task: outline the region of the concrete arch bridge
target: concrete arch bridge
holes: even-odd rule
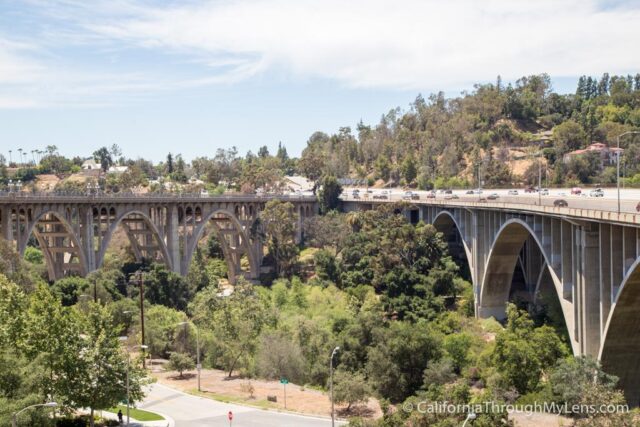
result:
[[[55,280],[69,274],[84,275],[101,267],[115,231],[120,228],[125,231],[137,260],[147,259],[163,263],[174,272],[186,274],[199,241],[209,229],[218,235],[228,268],[229,280],[233,283],[239,275],[256,280],[261,272],[264,243],[251,231],[266,203],[275,198],[292,203],[298,216],[298,238],[302,237],[302,221],[317,212],[316,198],[308,196],[268,196],[246,195],[213,196],[187,195],[84,195],[73,196],[49,194],[34,195],[23,193],[0,194],[0,229],[2,237],[13,244],[19,253],[23,255],[30,239],[35,238],[43,252],[50,280]],[[244,256],[248,261],[248,269],[243,272],[241,260]]]
[[[635,406],[640,403],[640,214],[591,209],[547,206],[530,203],[500,203],[454,200],[441,201],[423,200],[410,202],[405,211],[411,222],[423,221],[434,225],[448,240],[451,250],[467,262],[473,283],[476,317],[504,319],[507,302],[511,300],[534,304],[541,298],[556,298],[568,331],[574,355],[590,355],[599,359],[605,370],[618,376],[629,403]],[[384,201],[343,200],[346,211],[369,209]]]

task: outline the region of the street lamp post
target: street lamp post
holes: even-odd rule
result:
[[[334,409],[333,386],[333,360],[336,354],[339,350],[339,347],[335,347],[332,352],[331,354],[330,361],[330,389],[331,409],[331,413],[332,427],[336,426],[335,425],[335,413]]]
[[[127,402],[126,413],[127,421],[126,425],[129,426],[130,420],[130,353],[127,347],[127,361],[126,382],[126,386]],[[148,347],[145,345],[136,345],[131,348],[134,349],[139,348],[144,351]],[[126,343],[129,337],[123,336],[124,337],[119,337],[120,341]],[[143,359],[144,362],[144,356]]]
[[[468,421],[472,421],[476,419],[477,416],[476,415],[474,412],[470,412],[467,416],[462,426],[463,427],[465,427]]]
[[[197,379],[197,386],[199,393],[201,390],[201,369],[200,354],[199,333],[199,329],[195,323],[184,321],[186,322],[181,322],[176,325],[186,325],[190,323],[192,324],[196,331],[196,359]]]
[[[626,135],[633,134],[640,134],[640,131],[628,131],[621,134],[616,137],[617,143],[616,161],[617,167],[617,211],[619,215],[621,211],[620,196],[620,138]]]
[[[17,416],[21,413],[29,409],[37,407],[56,407],[58,403],[54,402],[46,402],[48,403],[41,404],[37,404],[31,405],[22,409],[19,411],[12,414],[12,427],[17,427]]]

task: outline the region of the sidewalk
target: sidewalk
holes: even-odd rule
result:
[[[172,418],[160,413],[156,412],[157,413],[165,418],[164,420],[154,421],[148,421],[144,422],[136,420],[130,416],[130,420],[129,427],[175,427],[175,423]],[[117,420],[117,414],[106,411],[102,411],[102,418]],[[123,418],[124,424],[126,427],[126,414]]]

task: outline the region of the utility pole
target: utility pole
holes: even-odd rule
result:
[[[332,352],[331,354],[330,361],[330,391],[331,409],[331,413],[332,427],[335,427],[335,412],[334,408],[333,387],[333,361],[335,354],[339,351],[339,347],[335,347]]]
[[[144,314],[144,275],[141,271],[140,276],[140,313],[141,319],[140,317],[141,325],[141,347],[145,346],[145,337]],[[144,356],[142,360],[143,365],[143,369],[146,369],[146,361],[145,363],[146,358]]]

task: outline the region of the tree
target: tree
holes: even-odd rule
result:
[[[172,153],[169,153],[166,159],[165,172],[167,175],[171,175],[174,171],[174,164],[173,157]]]
[[[51,287],[52,292],[60,299],[63,306],[72,306],[78,302],[78,297],[91,286],[88,280],[84,278],[70,276],[57,280]]]
[[[261,146],[258,151],[258,157],[262,158],[266,158],[270,156],[270,154],[267,146],[265,145],[263,146]]]
[[[304,226],[305,236],[305,240],[312,246],[325,249],[332,249],[335,256],[340,253],[344,245],[346,238],[352,230],[344,215],[333,210],[322,216],[313,216],[305,220]]]
[[[329,280],[336,283],[339,277],[338,272],[338,268],[335,256],[330,252],[324,249],[321,249],[314,254],[314,262],[318,276],[322,279]]]
[[[340,201],[339,197],[342,192],[342,188],[335,176],[326,175],[321,179],[320,190],[318,195],[318,199],[321,213],[324,214],[332,210],[337,209]]]
[[[522,395],[537,389],[543,371],[550,369],[555,364],[557,360],[568,355],[568,350],[566,346],[550,326],[542,326],[535,329],[533,322],[526,312],[517,309],[515,305],[509,304],[507,311],[507,327],[497,335],[495,348],[492,357],[496,370]]]
[[[584,146],[587,138],[582,126],[573,120],[570,120],[558,125],[553,128],[553,136],[554,146],[556,150],[556,156],[558,159],[562,159],[562,155],[569,151],[576,150]]]
[[[370,393],[368,385],[362,373],[353,373],[339,368],[334,375],[334,399],[336,403],[347,403],[347,411],[351,409],[352,405],[366,401]]]
[[[97,304],[91,303],[87,318],[83,322],[83,333],[78,336],[75,341],[79,344],[78,352],[74,354],[68,352],[64,355],[69,358],[65,363],[73,367],[73,374],[69,376],[72,380],[67,394],[73,407],[89,407],[91,412],[91,425],[94,426],[93,415],[95,410],[111,408],[127,397],[127,388],[125,382],[128,370],[129,386],[129,396],[132,402],[140,400],[144,395],[142,389],[142,381],[145,375],[143,371],[134,364],[128,364],[127,358],[122,351],[118,338],[112,325],[112,320],[106,309]]]
[[[107,147],[102,147],[94,152],[93,155],[95,162],[100,162],[102,170],[106,173],[113,164],[113,159],[109,150]]]
[[[200,304],[201,309],[205,309],[211,313],[208,317],[208,325],[215,338],[215,346],[212,356],[214,365],[220,366],[227,371],[229,378],[236,369],[246,369],[254,356],[259,336],[266,319],[263,307],[252,285],[240,279],[231,295],[227,297],[221,297],[215,294],[210,296],[208,304]],[[202,317],[201,313],[195,312],[193,316]]]
[[[286,378],[292,382],[299,382],[304,379],[304,369],[305,363],[299,345],[289,337],[283,333],[275,332],[266,332],[260,338],[260,342],[258,350],[257,363],[258,372],[263,378],[271,379]]]
[[[282,276],[290,276],[293,272],[297,259],[299,251],[295,242],[298,217],[292,204],[288,202],[282,202],[278,200],[272,200],[266,203],[264,210],[259,214],[270,255],[273,256],[276,274]]]
[[[409,155],[405,159],[402,165],[402,173],[407,185],[409,185],[416,179],[417,175],[417,168],[413,156]]]
[[[167,366],[167,370],[176,371],[179,373],[180,380],[184,378],[183,371],[191,370],[195,368],[195,364],[191,356],[185,353],[173,352],[170,357]]]
[[[153,264],[150,268],[148,273],[145,277],[145,298],[153,304],[160,304],[183,311],[187,306],[188,302],[192,299],[194,291],[192,284],[187,282],[179,275],[171,271],[162,264]]]
[[[430,361],[439,359],[441,351],[439,341],[424,321],[414,326],[406,322],[391,322],[387,328],[375,331],[375,344],[370,347],[367,352],[366,372],[370,382],[377,392],[394,402],[400,402],[418,390],[422,385],[422,376]]]

